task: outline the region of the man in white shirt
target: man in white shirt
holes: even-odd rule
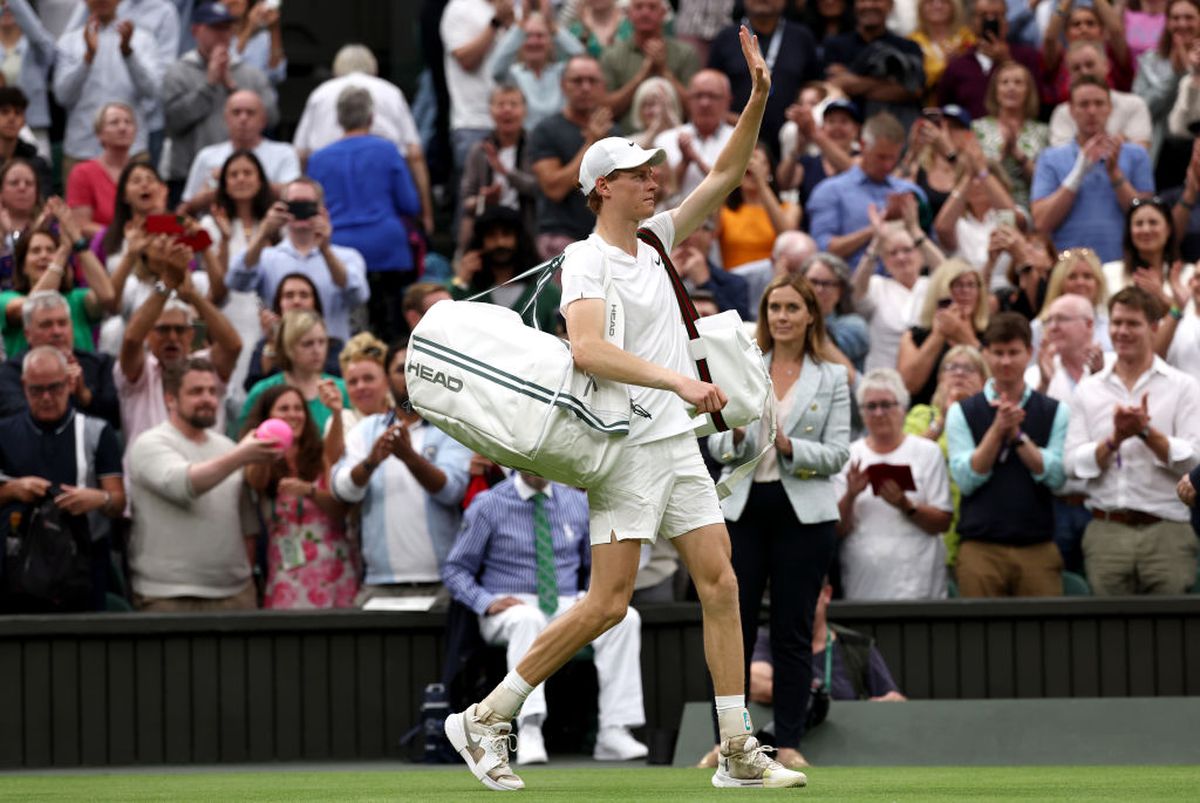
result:
[[[374,103],[370,133],[394,142],[406,161],[421,198],[423,223],[427,233],[433,233],[433,217],[429,177],[421,140],[411,111],[402,91],[389,81],[378,77],[378,63],[372,52],[363,44],[349,44],[342,47],[335,56],[332,66],[333,77],[320,85],[309,95],[293,138],[293,144],[303,162],[312,154],[341,138],[344,132],[337,123],[336,104],[341,91],[349,86],[361,87],[369,92]]]
[[[160,59],[154,37],[128,20],[119,20],[116,15],[116,0],[87,0],[88,20],[81,29],[67,30],[58,41],[53,89],[56,100],[67,110],[67,124],[63,145],[64,156],[63,175],[67,175],[75,162],[94,158],[100,154],[101,147],[94,133],[94,119],[98,110],[107,103],[118,101],[137,109],[137,133],[131,154],[146,153],[148,127],[145,111],[147,104],[157,104],[167,64]]]
[[[207,211],[214,201],[221,170],[225,162],[233,152],[243,150],[252,151],[260,163],[277,196],[286,184],[300,176],[300,165],[293,145],[266,139],[263,134],[267,124],[267,111],[259,94],[248,90],[238,90],[229,96],[224,106],[224,118],[229,134],[228,140],[203,147],[192,162],[182,196],[189,214],[201,214]]]
[[[634,414],[617,469],[588,489],[592,571],[588,594],[539,636],[519,663],[486,698],[447,718],[444,729],[452,745],[483,785],[498,791],[523,789],[524,783],[509,767],[506,748],[515,716],[531,692],[578,651],[623,620],[635,582],[644,542],[669,537],[692,574],[703,609],[706,653],[713,680],[720,744],[717,771],[711,782],[715,787],[794,787],[806,784],[806,776],[769,757],[756,739],[745,701],[745,667],[728,532],[693,430],[691,414],[718,414],[728,400],[718,386],[696,378],[672,285],[663,263],[673,244],[695,232],[743,179],[759,132],[772,80],[757,40],[743,26],[739,41],[754,87],[731,138],[703,183],[676,208],[656,215],[654,167],[666,160],[661,150],[651,152],[617,136],[599,139],[584,151],[578,173],[579,185],[597,219],[593,234],[569,247],[563,262],[562,308],[576,366],[582,371],[628,385]],[[624,310],[624,347],[606,341],[610,288]]]
[[[1107,132],[1149,149],[1152,137],[1151,117],[1146,101],[1136,94],[1111,89],[1110,95],[1112,110],[1106,125]],[[1065,60],[1072,81],[1082,75],[1090,75],[1106,82],[1109,72],[1109,64],[1103,45],[1089,41],[1076,41],[1069,45]],[[1064,145],[1074,140],[1078,133],[1076,123],[1071,115],[1069,101],[1056,105],[1050,119],[1050,142],[1052,146]]]
[[[120,21],[128,20],[138,29],[148,33],[155,44],[159,62],[165,66],[174,62],[178,54],[180,39],[180,21],[179,10],[169,0],[120,0],[116,9],[116,19]],[[164,121],[162,105],[158,97],[143,98],[141,110],[147,129],[152,164],[157,164],[164,138]],[[88,9],[80,2],[63,31],[79,31],[88,21]]]
[[[1116,363],[1081,381],[1071,401],[1071,414],[1064,454],[1069,474],[1087,481],[1087,503],[1094,519],[1088,526],[1083,539],[1084,564],[1094,595],[1181,594],[1189,590],[1196,577],[1197,540],[1189,525],[1189,512],[1176,496],[1177,479],[1200,463],[1200,387],[1196,380],[1171,367],[1153,353],[1153,340],[1161,312],[1158,301],[1139,288],[1130,286],[1110,299],[1110,331],[1117,356]]]
[[[501,33],[515,21],[513,0],[451,0],[446,6],[440,24],[440,33],[444,49],[445,77],[450,100],[450,127],[456,176],[461,171],[471,146],[490,132],[489,98],[493,82],[485,64]]]
[[[687,95],[688,115],[690,122],[662,133],[654,140],[654,147],[661,148],[667,153],[667,163],[674,172],[679,194],[684,197],[697,187],[710,170],[713,163],[732,134],[733,127],[726,122],[732,97],[729,79],[723,73],[707,68],[697,73],[688,84]]]
[[[1042,343],[1036,360],[1031,363],[1025,374],[1025,384],[1064,404],[1069,404],[1080,382],[1113,362],[1116,354],[1104,352],[1094,341],[1095,311],[1089,300],[1080,295],[1066,294],[1054,300],[1047,308],[1041,320],[1044,328]],[[1065,571],[1083,573],[1082,541],[1085,529],[1092,520],[1091,512],[1085,507],[1087,481],[1068,476],[1064,484],[1054,492],[1055,526],[1054,540],[1062,555]]]

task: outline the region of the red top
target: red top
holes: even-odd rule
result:
[[[68,178],[66,188],[66,203],[72,208],[87,206],[92,209],[92,221],[107,226],[113,218],[115,205],[116,186],[98,160],[90,160],[76,164]]]

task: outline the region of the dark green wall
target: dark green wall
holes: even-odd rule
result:
[[[269,612],[207,616],[121,614],[50,617],[0,617],[0,768],[399,758],[399,736],[415,723],[423,684],[439,679],[444,622],[440,615],[348,612],[306,613]],[[875,636],[903,691],[915,699],[1200,696],[1200,597],[1153,599],[1082,599],[833,605],[832,619]],[[677,729],[684,703],[709,698],[698,607],[692,604],[644,608],[642,666],[648,728]]]

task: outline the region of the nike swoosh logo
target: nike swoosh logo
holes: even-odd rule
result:
[[[657,266],[662,266],[662,261],[657,256],[653,258],[653,263]]]
[[[467,748],[473,752],[480,749],[480,742],[478,738],[474,737],[470,729],[470,722],[465,712],[463,718],[464,733],[467,740]]]

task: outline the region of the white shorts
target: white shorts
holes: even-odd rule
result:
[[[590,540],[592,545],[609,543],[614,532],[618,540],[645,540],[652,543],[660,535],[671,539],[703,526],[724,522],[714,484],[701,455],[696,437],[689,432],[677,436],[649,443],[626,446],[618,456],[615,468],[600,486],[588,489]]]

